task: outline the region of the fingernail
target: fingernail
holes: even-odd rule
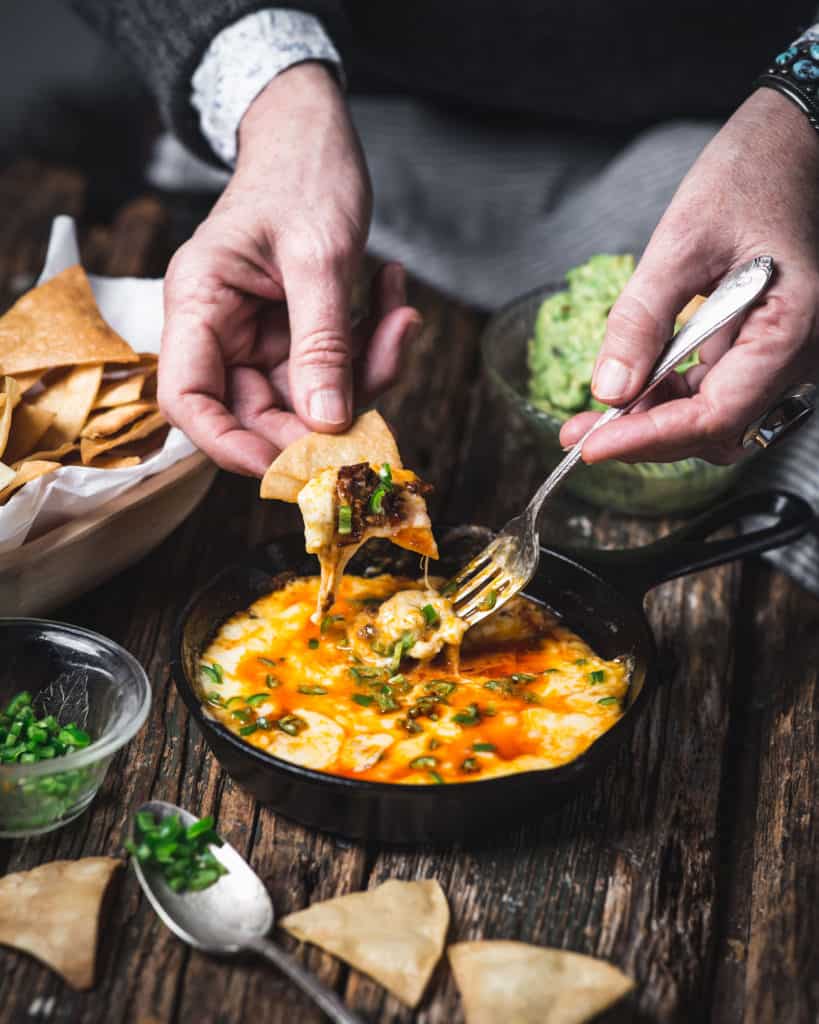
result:
[[[595,397],[602,401],[618,400],[627,389],[630,377],[630,370],[626,365],[614,358],[606,358],[595,374],[592,389]]]
[[[341,392],[334,390],[324,389],[313,392],[310,397],[308,406],[310,417],[314,420],[328,424],[335,425],[346,423],[349,417],[346,400]]]

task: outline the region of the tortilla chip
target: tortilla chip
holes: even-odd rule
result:
[[[117,453],[104,453],[95,459],[89,464],[89,468],[110,469],[128,468],[140,464],[142,460],[140,456],[134,455],[121,455]]]
[[[24,460],[16,471],[13,480],[0,491],[0,505],[4,504],[13,494],[27,483],[56,469],[60,468],[60,462],[44,460]]]
[[[21,394],[23,394],[39,382],[45,371],[31,371],[33,372],[15,374],[15,379],[19,385]]]
[[[98,440],[87,438],[81,438],[81,456],[83,464],[87,465],[102,453],[126,443],[144,438],[166,425],[166,420],[161,412],[157,411],[146,416],[124,432],[112,437]]]
[[[16,477],[16,470],[0,461],[0,489],[4,488]]]
[[[96,439],[111,436],[130,425],[146,413],[157,410],[156,403],[149,401],[136,401],[111,408],[91,417],[82,429],[80,437]]]
[[[123,862],[114,858],[98,856],[74,860],[56,860],[30,870],[7,875],[0,880],[0,943],[29,953],[56,971],[75,989],[88,989],[94,984],[100,920],[104,898],[114,873],[123,866]]]
[[[0,386],[0,456],[4,455],[10,433],[13,411],[19,399],[20,393],[19,385],[13,378],[4,377]]]
[[[407,527],[399,531],[390,537],[391,542],[403,548],[431,558],[437,560],[439,556],[438,548],[431,528]]]
[[[95,409],[108,408],[140,400],[148,382],[155,380],[157,370],[158,356],[152,353],[139,353],[139,364],[135,367],[127,367],[122,370],[116,370],[111,376],[104,379],[94,405]]]
[[[697,295],[692,298],[680,312],[677,317],[677,325],[682,326],[688,322],[701,305],[706,301],[706,297],[701,295]]]
[[[12,463],[20,460],[28,456],[55,420],[56,413],[48,409],[39,407],[27,402],[21,402],[14,411],[12,418],[10,433],[4,456],[8,462]]]
[[[22,296],[0,320],[0,363],[5,373],[13,374],[71,365],[83,365],[107,362],[131,363],[139,361],[137,354],[103,319],[97,307],[89,281],[81,266],[75,265]]]
[[[367,462],[379,465],[387,462],[394,468],[400,468],[402,464],[395,440],[386,423],[377,411],[369,411],[358,418],[347,432],[340,434],[311,433],[298,439],[287,447],[274,461],[266,472],[261,484],[260,496],[265,499],[276,499],[294,503],[302,487],[320,471],[328,468]]]
[[[49,381],[44,390],[30,401],[35,407],[55,412],[55,420],[41,440],[43,447],[54,447],[76,440],[89,415],[102,378],[102,365],[89,365],[69,369],[60,373],[54,381]]]
[[[62,461],[70,452],[79,451],[79,444],[67,442],[55,448],[40,450],[30,453],[13,464],[13,468],[18,469],[26,462],[35,461]]]
[[[572,952],[535,946],[520,942],[499,940],[456,943],[448,948],[448,955],[463,1002],[467,1024],[496,1024],[503,1021],[518,1024],[583,1024],[617,1002],[634,987],[633,981],[618,969],[605,961]]]
[[[416,1006],[442,953],[449,922],[449,911],[445,895],[436,880],[406,882],[392,879],[372,890],[350,894],[328,900],[287,916],[280,922],[283,928],[300,940],[312,943],[339,957],[373,978],[409,1006]]]
[[[138,401],[141,396],[146,379],[151,374],[145,373],[137,373],[126,377],[103,382],[94,404],[94,409],[100,409],[111,408]]]

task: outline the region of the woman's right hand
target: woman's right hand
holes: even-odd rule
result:
[[[371,193],[365,162],[342,95],[331,73],[322,65],[309,62],[292,67],[274,79],[256,99],[241,122],[236,172],[209,216],[173,258],[165,282],[165,318],[159,374],[159,402],[167,417],[223,468],[260,477],[281,449],[308,430],[338,432],[350,425],[356,404],[366,403],[396,380],[403,350],[419,335],[422,317],[405,303],[404,272],[396,263],[383,267],[375,284],[370,318],[352,330],[350,324],[350,292],[363,256],[371,212]]]

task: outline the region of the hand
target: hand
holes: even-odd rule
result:
[[[587,464],[614,457],[626,461],[672,461],[696,455],[718,464],[730,464],[742,456],[739,440],[746,426],[768,409],[785,388],[815,376],[819,361],[819,140],[802,112],[777,92],[761,88],[735,113],[695,162],[657,227],[634,274],[609,315],[606,336],[595,367],[591,390],[600,401],[620,407],[637,395],[666,340],[672,335],[675,316],[693,295],[709,291],[730,270],[758,254],[772,255],[776,267],[774,281],[739,329],[712,337],[700,348],[699,365],[661,385],[643,407],[590,435],[582,454]],[[559,437],[565,446],[576,443],[598,416],[585,412],[566,422]]]
[[[363,254],[371,211],[370,187],[364,160],[342,96],[331,74],[320,64],[306,63],[291,68],[272,81],[245,114],[240,128],[237,170],[208,218],[173,258],[165,282],[165,320],[159,374],[159,401],[164,413],[223,468],[260,477],[281,449],[309,429],[338,433],[351,423],[355,402],[366,403],[395,381],[403,347],[411,343],[422,325],[419,313],[405,306],[404,273],[398,264],[384,266],[373,288],[373,315],[354,330],[350,327],[350,291]]]

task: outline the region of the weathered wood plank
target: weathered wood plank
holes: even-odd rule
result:
[[[749,613],[748,630],[743,639],[747,651],[736,687],[737,762],[731,796],[738,809],[726,883],[724,923],[715,956],[714,1020],[742,1019],[755,1024],[812,1024],[819,1016],[819,957],[816,946],[816,930],[819,913],[819,868],[815,857],[819,835],[819,692],[819,601],[776,572],[755,567],[753,573],[758,585]]]

